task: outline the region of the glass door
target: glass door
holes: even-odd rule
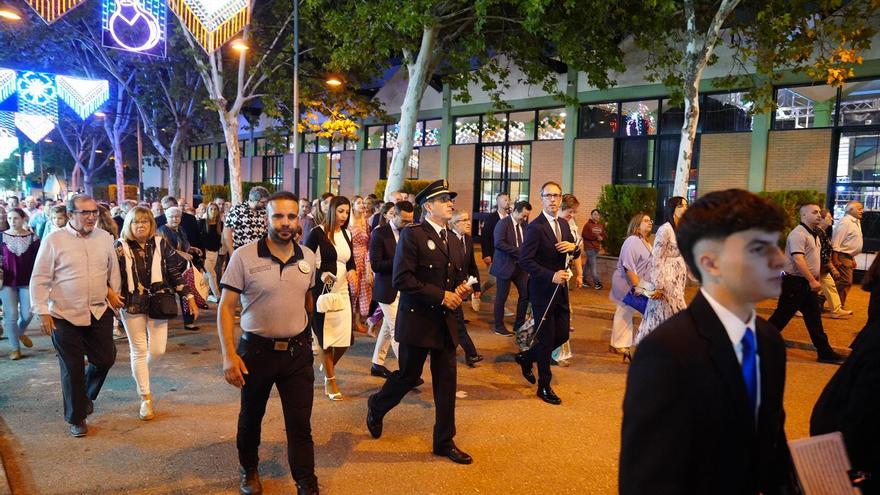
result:
[[[495,206],[495,199],[498,193],[504,192],[508,193],[512,202],[528,199],[529,191],[531,144],[502,144],[498,145],[482,145],[477,156],[476,185],[475,189],[474,208],[475,212],[490,212]]]
[[[873,260],[875,254],[880,248],[880,128],[875,130],[843,131],[838,133],[837,153],[832,157],[834,178],[834,187],[831,193],[834,199],[832,205],[835,221],[846,215],[846,204],[850,201],[858,201],[865,205],[861,223],[864,242],[863,253],[856,258],[857,269],[866,270]]]

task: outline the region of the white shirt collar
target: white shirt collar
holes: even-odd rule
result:
[[[446,229],[445,228],[440,226],[432,221],[426,217],[425,220],[428,224],[432,226],[438,235],[439,236],[440,235],[442,230]]]
[[[733,313],[712,297],[708,292],[701,288],[700,290],[718,317],[726,331],[731,342],[736,350],[741,344],[742,339],[746,332],[746,328],[750,328],[756,333],[755,321],[756,317],[756,313],[753,309],[748,320],[744,322]],[[740,360],[741,362],[741,353],[737,353]]]
[[[556,217],[549,215],[546,211],[542,209],[542,213],[552,225],[552,222],[556,221],[558,217]]]

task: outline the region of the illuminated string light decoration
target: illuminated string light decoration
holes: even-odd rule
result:
[[[6,160],[10,156],[18,149],[18,141],[15,129],[14,116],[12,112],[4,111],[0,111],[0,161]]]
[[[248,0],[168,0],[168,5],[190,32],[207,52],[211,53],[224,44],[241,31],[247,22]]]
[[[56,78],[57,90],[58,96],[74,110],[79,115],[81,119],[85,119],[99,109],[109,98],[109,83],[105,80],[96,80],[84,79],[58,75]]]
[[[166,51],[167,5],[165,0],[102,0],[102,40],[104,46],[142,54],[164,57]]]
[[[85,2],[85,0],[27,0],[28,5],[47,23],[50,24],[76,7]]]
[[[53,122],[57,121],[57,112],[58,108],[57,97],[57,92],[53,75],[39,72],[26,71],[19,73],[17,80],[18,111],[26,114],[47,116]]]
[[[0,102],[4,101],[14,93],[16,89],[16,74],[14,70],[0,68]]]
[[[49,117],[45,115],[40,115],[16,112],[14,118],[16,127],[24,133],[29,139],[35,143],[39,142],[55,128],[55,122]]]

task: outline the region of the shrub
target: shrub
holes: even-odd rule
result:
[[[408,194],[417,194],[434,181],[432,180],[405,180],[401,190]],[[385,189],[387,183],[387,179],[381,179],[377,181],[374,192],[379,198],[384,198]]]
[[[208,202],[213,201],[214,198],[220,196],[224,197],[227,201],[231,201],[231,193],[229,185],[217,184],[204,184],[201,186],[202,202]],[[261,186],[265,188],[271,193],[276,192],[276,187],[274,184],[267,182],[242,182],[243,197],[246,202],[250,189],[256,186]]]
[[[161,200],[162,197],[168,195],[168,188],[150,187],[146,187],[144,193],[144,201],[149,202],[153,202]]]
[[[605,185],[597,204],[597,209],[602,213],[606,231],[605,248],[609,255],[618,256],[622,245],[627,235],[626,229],[633,216],[637,213],[644,212],[652,216],[656,210],[657,192],[655,188],[629,185]]]
[[[817,204],[821,207],[825,207],[826,194],[813,190],[782,190],[778,191],[765,191],[758,194],[778,205],[783,211],[785,215],[785,225],[780,238],[780,246],[784,247],[788,235],[792,229],[798,225],[800,221],[798,208],[805,204],[812,203]]]
[[[138,187],[134,185],[124,184],[124,198],[137,201],[138,199]],[[116,184],[111,184],[106,188],[108,199],[112,201],[117,201],[117,188]]]

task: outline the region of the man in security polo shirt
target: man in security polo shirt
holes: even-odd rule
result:
[[[310,419],[312,410],[314,373],[308,316],[313,304],[309,291],[315,282],[316,256],[311,250],[294,242],[294,230],[298,224],[298,200],[292,193],[284,191],[270,195],[267,208],[268,235],[261,240],[242,246],[233,253],[221,282],[222,293],[218,314],[218,326],[226,381],[241,389],[241,408],[238,421],[237,446],[240,465],[240,493],[245,495],[263,493],[258,471],[261,423],[272,386],[277,387],[282,405],[288,444],[288,461],[299,494],[318,494],[318,485],[314,470],[314,446],[311,434]],[[242,308],[240,324],[243,332],[236,351],[234,341],[235,309],[240,302]]]

